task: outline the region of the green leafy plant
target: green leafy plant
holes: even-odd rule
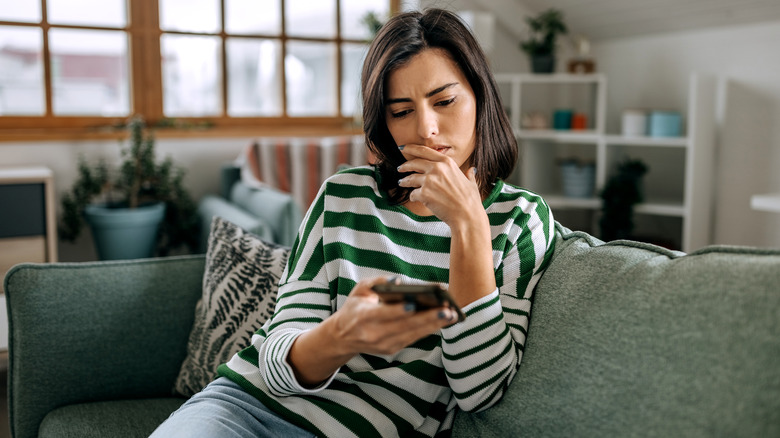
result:
[[[146,130],[144,120],[137,115],[129,120],[126,127],[130,135],[129,146],[121,149],[122,161],[117,172],[112,172],[104,160],[92,166],[83,157],[79,158],[78,176],[70,190],[62,195],[62,215],[58,228],[60,237],[67,241],[74,242],[86,224],[83,210],[92,203],[99,203],[111,208],[133,208],[163,201],[166,205],[165,217],[160,226],[156,254],[162,256],[168,255],[171,250],[184,246],[192,250],[197,249],[198,223],[195,203],[183,185],[184,169],[175,166],[169,156],[158,164],[155,160],[154,136]]]
[[[520,43],[520,48],[531,56],[535,56],[554,55],[556,44],[556,39],[559,34],[566,34],[568,30],[563,18],[562,12],[556,9],[552,8],[541,13],[535,17],[526,17],[526,21],[529,27],[530,34],[528,39]]]
[[[634,228],[633,215],[633,209],[635,205],[643,201],[641,179],[648,170],[648,166],[640,160],[633,160],[629,159],[619,164],[616,172],[608,181],[601,193],[602,203],[602,214],[599,222],[601,233],[601,238],[606,241],[618,239],[629,239]]]
[[[368,11],[361,19],[361,23],[365,25],[367,28],[371,37],[370,39],[373,39],[381,28],[383,26],[384,22],[376,12]]]

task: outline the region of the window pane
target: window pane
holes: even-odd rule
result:
[[[43,79],[42,46],[42,33],[40,29],[5,26],[0,26],[0,115],[41,115],[45,113],[45,103]]]
[[[219,0],[159,0],[160,16],[160,25],[162,29],[176,31],[214,33],[219,32],[220,28],[220,15]]]
[[[221,91],[220,55],[219,51],[220,41],[219,37],[162,35],[161,42],[163,85],[164,94],[163,99],[163,108],[165,116],[212,116],[221,114]]]
[[[129,92],[127,52],[127,38],[125,32],[61,29],[50,29],[49,34],[49,41],[51,56],[53,98],[53,110],[56,115],[84,115],[123,116],[129,114]]]
[[[342,101],[342,115],[347,116],[353,116],[358,110],[362,108],[360,90],[360,79],[362,66],[368,49],[368,45],[360,44],[352,44],[346,43],[342,45],[342,81],[341,85]]]
[[[285,0],[285,8],[286,32],[292,36],[335,38],[336,34],[336,4],[335,0]]]
[[[230,38],[227,42],[228,76],[228,112],[230,116],[282,116],[281,75],[281,45],[278,40],[267,40],[236,38]]]
[[[389,13],[389,4],[388,0],[341,0],[341,32],[343,38],[354,39],[361,39],[365,40],[371,38],[368,27],[363,21],[366,14],[370,12],[374,12],[380,20],[385,21]]]
[[[48,15],[47,18],[50,23],[57,24],[90,25],[112,27],[124,27],[127,22],[126,15],[127,8],[125,0],[47,0]]]
[[[234,34],[252,34],[279,35],[281,32],[281,17],[280,4],[279,0],[226,0],[226,32]]]
[[[289,41],[287,47],[287,53],[285,62],[288,114],[292,116],[335,116],[337,112],[337,104],[336,91],[337,87],[336,74],[336,43],[324,43]]]
[[[38,22],[41,20],[41,5],[40,1],[0,0],[0,20],[5,21]]]

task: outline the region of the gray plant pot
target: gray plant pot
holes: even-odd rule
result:
[[[531,67],[533,73],[554,73],[556,60],[554,55],[532,55],[531,58]]]
[[[594,195],[595,175],[595,165],[591,164],[587,164],[581,165],[577,163],[563,163],[561,166],[561,171],[563,191],[564,196],[574,198],[589,198]]]
[[[109,208],[104,205],[91,205],[86,207],[85,212],[86,221],[90,226],[95,243],[98,255],[101,260],[113,260],[143,258],[153,257],[156,245],[159,225],[165,217],[166,204],[161,202],[146,206],[142,206],[134,209],[124,208]]]

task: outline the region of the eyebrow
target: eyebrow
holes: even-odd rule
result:
[[[458,82],[453,82],[444,85],[426,93],[425,98],[429,98],[445,90],[458,84]],[[384,105],[389,105],[397,103],[406,102],[411,102],[411,98],[398,98],[394,99],[387,99]]]

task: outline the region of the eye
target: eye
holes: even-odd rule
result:
[[[402,118],[411,113],[411,110],[400,110],[402,111],[392,112],[391,111],[391,116],[394,118]]]
[[[448,106],[455,102],[456,98],[457,97],[452,97],[452,98],[437,102],[436,103],[435,105],[438,106]]]

